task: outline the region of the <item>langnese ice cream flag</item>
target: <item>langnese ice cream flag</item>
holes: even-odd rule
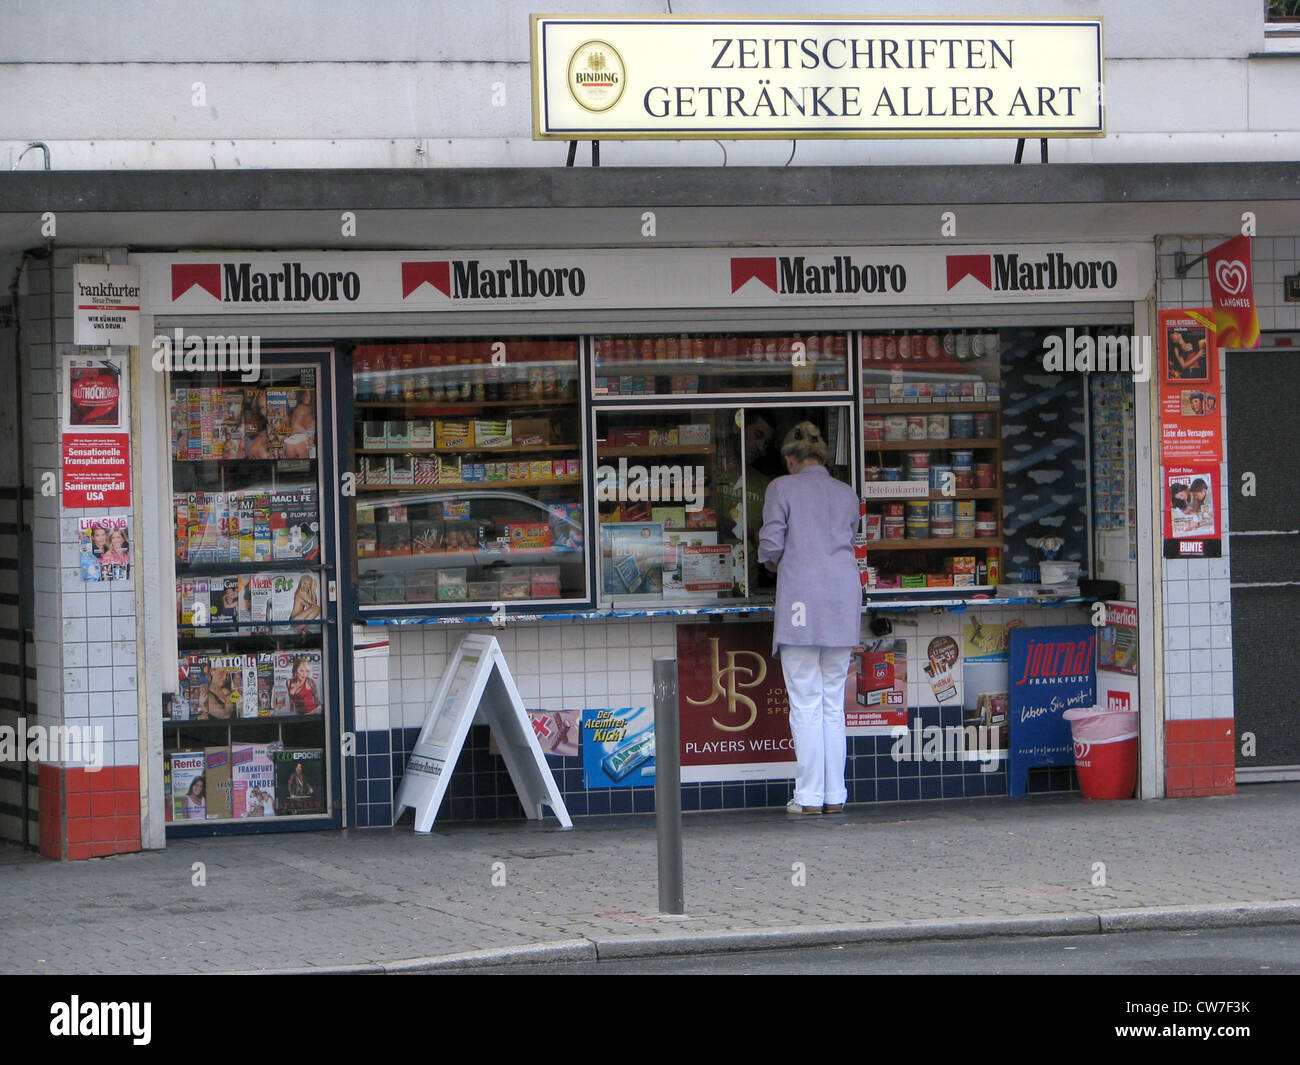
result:
[[[1249,349],[1258,347],[1260,333],[1258,317],[1253,295],[1251,256],[1251,238],[1243,234],[1232,238],[1207,253],[1208,275],[1220,349]]]

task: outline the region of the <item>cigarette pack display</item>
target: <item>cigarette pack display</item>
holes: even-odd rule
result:
[[[439,600],[439,586],[436,571],[426,571],[405,574],[405,599],[409,602],[434,602]]]
[[[231,756],[229,747],[225,746],[205,747],[204,756],[205,766],[206,820],[230,819],[232,812]]]
[[[171,792],[172,821],[182,821],[205,820],[207,811],[205,771],[205,752],[201,751],[176,751],[168,755],[168,761]]]
[[[326,810],[324,750],[320,749],[286,749],[269,752],[275,768],[275,807],[277,814],[282,816],[324,814]]]
[[[380,557],[390,557],[411,554],[411,528],[408,522],[383,522],[376,525],[377,537],[377,552]]]
[[[276,651],[275,655],[272,701],[272,715],[312,715],[321,713],[323,709],[321,690],[322,680],[321,652],[317,651]]]
[[[232,814],[234,818],[274,816],[275,770],[271,755],[273,751],[283,749],[280,743],[267,744],[237,743],[231,746],[231,786]]]
[[[444,602],[454,602],[465,601],[467,597],[467,578],[468,572],[466,568],[440,569],[437,576],[438,600]]]
[[[444,542],[445,536],[443,522],[435,520],[425,520],[411,522],[411,553],[415,555],[423,555],[441,553],[444,549]]]

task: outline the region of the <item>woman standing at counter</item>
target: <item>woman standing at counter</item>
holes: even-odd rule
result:
[[[825,466],[830,453],[818,427],[805,420],[790,430],[781,449],[790,476],[776,478],[768,488],[759,538],[759,561],[777,573],[773,652],[780,659],[789,695],[791,731],[797,758],[795,793],[787,809],[791,814],[840,813],[846,800],[844,694],[851,651],[859,642],[862,592],[853,546],[860,519],[860,502],[850,486],[831,478]]]

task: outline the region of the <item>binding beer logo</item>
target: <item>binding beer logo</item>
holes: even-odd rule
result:
[[[532,267],[527,259],[510,259],[504,268],[484,267],[479,259],[401,262],[402,300],[407,299],[426,283],[446,297],[459,300],[498,299],[524,299],[581,296],[586,292],[585,272],[578,266]]]
[[[1118,281],[1117,264],[1110,259],[1070,260],[1062,252],[1052,252],[1039,259],[1022,259],[1018,253],[970,254],[946,255],[947,290],[951,290],[969,276],[988,290],[997,292],[1113,289]]]
[[[171,296],[173,303],[196,287],[224,303],[321,303],[354,302],[360,297],[360,277],[355,271],[309,271],[299,262],[286,261],[276,271],[253,271],[251,263],[173,264],[171,268]]]
[[[806,256],[734,257],[730,258],[731,276],[731,293],[735,293],[752,280],[757,281],[772,291],[784,295],[902,293],[907,287],[907,271],[901,264],[884,262],[855,263],[850,255],[834,255],[828,260],[811,260]]]
[[[615,48],[606,41],[590,40],[578,46],[569,59],[567,82],[572,98],[584,109],[595,114],[608,111],[619,102],[625,87],[625,67],[621,56]]]

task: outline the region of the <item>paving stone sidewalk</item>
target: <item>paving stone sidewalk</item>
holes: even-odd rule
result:
[[[688,951],[735,941],[774,946],[883,931],[901,935],[961,927],[961,934],[1008,931],[1053,915],[1062,931],[1096,931],[1177,906],[1200,926],[1244,920],[1300,921],[1300,784],[1250,786],[1234,796],[1092,804],[1072,795],[850,807],[844,816],[794,820],[777,810],[684,816],[685,917],[669,920],[658,915],[654,817],[579,818],[569,832],[548,821],[439,826],[426,837],[408,827],[174,841],[163,851],[61,864],[0,846],[0,973],[174,973],[386,967],[496,949],[534,954],[542,947],[616,954]],[[1236,918],[1206,911],[1238,906]]]

